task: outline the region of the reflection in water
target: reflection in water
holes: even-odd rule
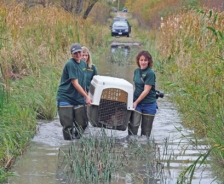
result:
[[[120,65],[125,65],[127,63],[130,51],[130,47],[128,46],[117,45],[113,45],[112,47],[111,45],[110,57],[110,61],[113,62],[118,63]]]
[[[130,46],[115,45],[112,45],[111,48],[111,54],[116,54],[116,52],[120,52],[120,51],[125,54],[123,55],[126,57],[128,57],[128,56],[130,52]]]
[[[97,70],[99,75],[106,76],[116,77],[125,79],[131,83],[133,83],[133,76],[134,70],[137,66],[135,62],[135,60],[136,56],[139,51],[139,47],[138,46],[118,45],[112,45],[109,52],[110,53],[108,56],[107,52],[104,57],[104,60],[100,62],[97,66]]]
[[[131,46],[126,43],[118,44],[118,43],[116,44],[112,44],[110,50],[110,52],[109,61],[113,63],[117,63],[119,66],[123,66],[133,64],[133,60],[134,61],[136,56],[138,52],[140,47],[138,46]]]

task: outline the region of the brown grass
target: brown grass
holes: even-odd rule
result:
[[[222,11],[224,10],[224,1],[222,0],[201,0],[201,3],[200,1],[201,6],[202,6],[212,9],[216,9]]]
[[[0,6],[0,10],[2,18],[0,21],[4,29],[2,29],[1,38],[2,48],[0,48],[1,61],[0,62],[1,67],[0,78],[4,80],[4,85],[10,95],[10,79],[18,79],[28,75],[39,75],[42,66],[61,69],[63,66],[65,61],[71,57],[69,49],[70,45],[75,42],[78,42],[91,48],[96,48],[99,46],[105,46],[105,38],[108,34],[109,29],[105,32],[105,27],[101,24],[94,22],[93,24],[94,17],[91,17],[84,21],[81,17],[76,17],[60,8],[53,6],[48,6],[44,8],[41,6],[35,6],[31,8],[27,8],[24,4],[13,4],[13,6],[2,3]],[[101,8],[105,10],[105,7]]]

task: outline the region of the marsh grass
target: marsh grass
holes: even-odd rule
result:
[[[0,75],[0,113],[1,124],[0,129],[0,158],[1,178],[6,178],[8,172],[17,156],[22,154],[30,140],[36,132],[36,119],[53,119],[56,115],[56,94],[60,79],[62,69],[66,61],[71,57],[69,48],[72,43],[80,41],[81,44],[93,48],[104,47],[108,43],[103,39],[106,34],[102,25],[98,23],[93,24],[91,18],[85,21],[79,17],[75,17],[61,8],[54,6],[49,6],[45,8],[39,6],[35,6],[28,8],[22,4],[14,2],[12,7],[10,4],[0,3],[0,10],[1,14],[0,25],[1,36],[0,43],[0,51],[1,59],[0,64],[1,68]]]
[[[207,164],[206,158],[207,159],[212,149],[205,150],[203,144],[200,140],[187,137],[179,130],[182,135],[179,143],[174,141],[176,143],[173,144],[169,137],[165,138],[163,142],[158,144],[153,138],[149,140],[149,139],[142,137],[130,137],[125,140],[119,140],[112,136],[107,136],[102,128],[97,134],[97,136],[91,135],[72,142],[70,148],[60,148],[58,156],[58,163],[57,176],[62,181],[68,183],[109,183],[118,182],[141,183],[169,183],[170,173],[173,168],[173,163],[179,163],[179,167],[184,169],[182,170],[178,178],[172,178],[178,183],[191,183],[194,179],[194,173],[201,167],[206,168]],[[180,158],[188,156],[187,150],[193,148],[194,148],[194,155],[196,154],[200,156],[195,161],[190,159],[186,160]],[[190,144],[182,144],[182,140],[184,142],[188,141]],[[200,151],[196,153],[196,146]],[[172,145],[176,145],[174,149]]]
[[[33,116],[33,111],[28,108],[21,108],[18,103],[7,103],[9,104],[5,104],[0,116],[1,117],[0,136],[0,148],[1,146],[0,155],[1,161],[0,163],[2,167],[2,171],[6,171],[2,173],[1,178],[3,179],[10,174],[8,171],[11,167],[11,166],[14,162],[17,155],[21,155],[25,149],[25,148],[28,143],[28,142],[33,136],[36,129],[35,124],[36,120],[34,114]]]
[[[56,101],[55,99],[59,81],[54,79],[56,79],[60,77],[56,75],[57,73],[51,68],[47,68],[47,67],[40,71],[38,75],[34,76],[24,77],[23,80],[18,81],[13,84],[12,83],[12,88],[18,89],[16,91],[11,98],[11,100],[16,100],[20,101],[20,105],[23,107],[27,107],[33,110],[36,114],[36,118],[39,119],[45,119],[52,120],[56,115]]]
[[[161,79],[164,89],[168,90],[180,111],[184,116],[184,125],[195,130],[196,134],[204,136],[208,143],[212,147],[212,151],[208,151],[208,154],[212,155],[214,159],[223,167],[224,154],[223,153],[223,141],[224,129],[223,125],[224,115],[224,95],[223,97],[224,91],[223,83],[224,79],[223,50],[224,41],[223,36],[223,25],[222,21],[224,16],[222,12],[211,10],[205,8],[203,9],[194,9],[186,13],[184,12],[162,21],[160,30],[156,38],[156,42],[159,55],[158,64],[163,74]],[[207,156],[205,153],[205,156],[201,156],[196,162],[200,160],[204,161]],[[193,167],[187,171],[194,171],[194,169]],[[220,145],[217,147],[213,148],[215,145]]]
[[[192,183],[194,176],[195,171],[196,169],[201,167],[201,165],[205,164],[206,161],[212,150],[213,149],[209,149],[206,153],[202,154],[189,166],[181,172],[177,180],[177,183],[185,183],[186,181],[190,183]]]
[[[167,17],[172,14],[174,14],[178,12],[182,2],[184,1],[180,0],[165,0],[167,1],[161,0],[154,0],[150,1],[144,0],[138,0],[131,3],[131,10],[130,10],[133,14],[139,21],[139,26],[146,28],[153,29],[158,27],[160,23],[160,18],[163,17]],[[187,5],[189,2],[189,1],[185,1]],[[139,7],[142,10],[140,11],[139,12]],[[166,5],[168,4],[169,6]]]
[[[182,10],[183,12],[183,7],[186,12],[192,8],[193,7],[206,7],[212,9],[216,8],[217,9],[221,11],[224,9],[223,2],[222,0],[217,0],[213,1],[207,0],[187,0],[189,1],[183,0],[150,0],[152,1],[144,0],[137,0],[133,1],[129,0],[126,0],[127,7],[134,16],[134,17],[138,19],[139,25],[141,27],[143,27],[151,30],[156,28],[157,29],[160,25],[160,21],[161,17],[163,18],[167,18],[174,15],[179,14]]]
[[[124,180],[128,177],[131,182],[138,183],[150,182],[152,183],[163,179],[163,164],[156,161],[156,154],[157,156],[155,145],[151,144],[149,141],[141,144],[138,140],[134,139],[126,143],[128,145],[121,147],[122,143],[115,139],[115,137],[106,136],[103,129],[102,130],[101,135],[97,136],[84,137],[78,141],[74,141],[68,150],[59,150],[58,166],[58,170],[60,177],[64,178],[64,182],[71,183],[77,182],[78,183],[108,183],[112,181]],[[141,174],[138,173],[138,168],[145,168],[144,171],[141,169]]]
[[[92,24],[91,18],[85,21],[78,17],[74,17],[70,14],[59,8],[54,7],[42,8],[38,6],[30,9],[24,9],[23,4],[19,4],[10,8],[10,13],[7,13],[8,11],[4,14],[6,22],[7,32],[12,34],[5,34],[9,41],[4,43],[4,48],[0,50],[2,59],[1,65],[6,93],[9,97],[14,89],[15,94],[31,92],[25,96],[34,96],[33,101],[31,98],[26,106],[31,105],[31,108],[34,108],[38,118],[45,119],[51,119],[56,115],[56,110],[53,101],[56,97],[57,84],[58,86],[61,71],[66,61],[71,57],[70,55],[69,48],[72,43],[80,41],[82,45],[100,47],[106,45],[106,41],[104,41],[104,35],[103,26],[99,24]],[[2,9],[9,9],[6,5],[2,4]],[[10,80],[15,78],[16,82]],[[13,54],[9,53],[13,49]]]
[[[2,85],[0,85],[0,116],[4,106],[5,94],[4,89]]]

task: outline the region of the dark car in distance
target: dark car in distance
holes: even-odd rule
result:
[[[113,21],[114,19],[114,23],[116,21],[126,21],[128,23],[129,29],[129,35],[131,32],[131,26],[127,19],[122,17],[114,17]]]
[[[128,23],[126,22],[128,21],[124,21],[123,20],[119,21],[114,21],[114,22],[111,27],[111,36],[125,36],[129,37],[129,35],[131,31],[131,30]]]
[[[123,8],[122,11],[123,12],[128,12],[127,8]]]
[[[117,12],[117,8],[114,7],[112,10],[113,12]]]

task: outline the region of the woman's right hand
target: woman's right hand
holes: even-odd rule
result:
[[[89,107],[91,105],[92,101],[92,100],[88,95],[86,98],[86,103]]]

